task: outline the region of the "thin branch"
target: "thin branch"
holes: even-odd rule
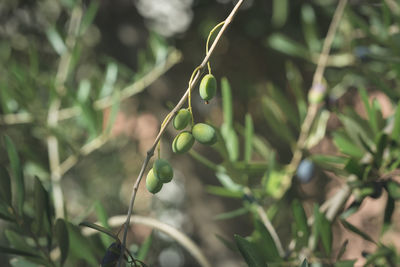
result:
[[[72,11],[71,18],[69,25],[66,41],[67,48],[61,57],[55,80],[55,88],[58,95],[51,101],[47,118],[47,124],[49,128],[53,128],[57,127],[59,114],[59,110],[61,103],[61,98],[65,93],[65,87],[64,85],[67,78],[72,57],[72,49],[74,48],[79,31],[79,29],[82,17],[82,8],[77,4]],[[58,141],[56,136],[50,135],[47,139],[48,153],[50,169],[50,175],[52,183],[56,217],[64,218],[64,212],[63,195],[60,184],[61,177],[60,168],[60,163]]]
[[[152,218],[134,215],[131,215],[131,224],[139,224],[147,226],[153,228],[162,232],[166,234],[172,238],[180,244],[184,248],[196,259],[200,266],[205,267],[210,267],[212,266],[207,259],[199,247],[186,235],[180,231],[173,227],[158,220]],[[119,216],[114,216],[108,219],[108,223],[110,227],[118,227],[125,222],[125,218],[124,214]],[[85,234],[95,233],[94,229],[85,228]]]
[[[154,154],[154,151],[160,139],[167,127],[169,123],[173,118],[174,116],[183,105],[192,89],[198,82],[201,75],[204,71],[206,65],[220,40],[222,35],[225,31],[228,26],[232,21],[243,1],[244,0],[239,0],[229,15],[226,19],[224,24],[216,37],[213,42],[208,52],[199,67],[200,67],[186,91],[178,103],[172,111],[167,115],[168,119],[166,119],[164,124],[161,128],[151,148],[148,150],[147,155],[144,161],[137,179],[135,183],[133,188],[130,202],[125,224],[123,237],[121,249],[121,254],[120,258],[118,262],[118,267],[121,267],[122,257],[126,244],[126,239],[132,213],[134,203],[139,185],[141,181],[146,168],[151,158]]]
[[[310,103],[308,107],[306,116],[301,126],[301,129],[291,161],[287,166],[287,171],[285,175],[282,180],[282,187],[286,189],[290,186],[292,178],[298,167],[300,163],[303,156],[303,150],[310,132],[312,125],[316,118],[318,113],[322,106],[322,104],[316,104]],[[340,0],[336,9],[327,33],[323,46],[321,54],[320,54],[316,70],[314,74],[311,88],[318,85],[322,84],[323,75],[325,70],[333,40],[339,25],[341,19],[343,15],[344,10],[348,0]]]
[[[257,203],[256,209],[257,207],[257,213],[259,216],[264,225],[267,229],[271,236],[278,251],[280,256],[283,258],[285,255],[282,244],[276,232],[263,207],[258,204]]]

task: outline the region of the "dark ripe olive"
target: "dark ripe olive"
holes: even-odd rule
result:
[[[181,130],[185,128],[189,123],[191,118],[191,115],[188,109],[180,109],[174,118],[173,123],[174,128],[177,130]]]
[[[300,163],[297,170],[296,175],[296,176],[301,183],[306,183],[310,182],[313,176],[314,172],[314,163],[311,161],[307,159],[303,159]]]
[[[199,91],[200,95],[203,100],[208,101],[210,100],[215,96],[217,88],[217,82],[215,78],[212,74],[206,74],[202,79],[199,87]]]
[[[148,173],[146,179],[146,187],[149,192],[154,194],[158,193],[161,189],[163,184],[160,179],[155,176],[154,173],[153,169],[151,169]]]
[[[172,149],[174,153],[181,154],[186,152],[190,150],[193,145],[195,141],[192,134],[191,133],[187,131],[182,131],[184,132],[179,133],[175,138],[172,145]]]
[[[153,167],[153,172],[156,177],[163,183],[167,183],[171,181],[173,177],[173,170],[171,166],[167,160],[162,159],[158,159],[154,162]]]
[[[195,140],[202,144],[208,145],[212,145],[216,143],[217,139],[217,135],[215,129],[211,126],[207,124],[203,123],[199,123],[193,126],[192,133]]]

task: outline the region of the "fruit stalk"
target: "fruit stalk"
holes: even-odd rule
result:
[[[147,155],[143,163],[140,171],[133,188],[130,202],[125,224],[124,225],[124,230],[121,249],[121,256],[118,262],[118,267],[122,267],[121,266],[123,259],[122,255],[126,246],[126,239],[132,213],[134,203],[138,189],[140,183],[142,179],[146,168],[151,158],[154,154],[157,145],[168,125],[173,118],[186,101],[188,96],[192,89],[198,82],[209,60],[221,38],[223,34],[232,21],[237,12],[239,8],[242,4],[244,0],[239,0],[232,10],[228,17],[226,19],[218,34],[212,44],[208,52],[201,63],[197,72],[188,88],[178,103],[171,112],[167,115],[168,117],[164,124],[161,128],[156,138],[153,143],[152,147],[147,151]]]

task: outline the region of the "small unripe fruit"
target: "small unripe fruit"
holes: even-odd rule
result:
[[[179,133],[175,138],[172,145],[172,149],[174,153],[181,154],[186,152],[190,150],[190,149],[193,145],[195,141],[192,134],[191,133],[187,131],[182,131],[184,132]]]
[[[326,91],[327,91],[325,86],[321,84],[317,84],[313,86],[308,93],[308,99],[309,103],[316,104],[317,104],[321,103],[324,99],[326,95]]]
[[[148,173],[146,179],[146,187],[149,192],[154,194],[158,193],[161,189],[163,184],[159,178],[157,178],[154,174],[153,169],[151,169]]]
[[[305,159],[300,162],[300,163],[297,170],[296,175],[298,179],[301,183],[306,183],[310,182],[313,176],[314,172],[314,163],[311,161],[307,159]]]
[[[174,128],[177,130],[181,130],[185,128],[188,124],[191,118],[191,115],[188,109],[180,109],[174,118],[173,123]]]
[[[167,160],[162,159],[158,159],[154,162],[153,167],[153,169],[152,169],[155,176],[163,183],[167,183],[171,181],[173,177],[173,170],[171,166]]]
[[[199,91],[200,95],[203,100],[208,101],[210,100],[215,96],[217,88],[217,82],[215,78],[212,74],[206,74],[202,79],[199,87]]]
[[[217,139],[217,135],[215,129],[211,126],[207,124],[203,123],[199,123],[193,126],[192,132],[193,136],[199,143],[207,145],[212,145],[216,143]]]

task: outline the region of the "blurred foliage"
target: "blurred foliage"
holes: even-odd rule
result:
[[[269,1],[247,1],[212,60],[213,69],[220,81],[221,109],[210,104],[209,110],[223,115],[207,113],[201,104],[194,104],[196,118],[205,118],[217,128],[218,141],[205,156],[203,150],[192,149],[188,154],[215,173],[216,180],[207,185],[208,193],[224,198],[237,200],[240,205],[231,211],[216,215],[215,219],[233,224],[243,217],[253,226],[228,239],[218,237],[222,242],[241,256],[249,266],[354,266],[357,259],[342,259],[349,242],[343,243],[337,252],[334,248],[334,225],[339,223],[347,230],[376,245],[376,249],[365,254],[365,265],[394,266],[400,261],[399,251],[349,222],[349,216],[356,214],[365,200],[387,196],[380,238],[392,227],[396,201],[400,199],[399,168],[400,142],[400,112],[399,3],[395,1],[349,1],[332,45],[323,82],[328,93],[313,99],[309,87],[337,1],[325,0],[301,1]],[[79,209],[61,218],[56,217],[54,182],[49,164],[47,140],[50,135],[58,140],[61,173],[66,173],[82,158],[103,145],[109,140],[123,100],[141,92],[171,66],[179,61],[173,42],[186,58],[185,64],[168,76],[176,88],[187,83],[188,70],[197,65],[204,52],[203,44],[210,30],[231,8],[231,1],[193,1],[193,27],[181,36],[165,38],[159,33],[149,31],[145,34],[147,42],[123,38],[124,43],[136,43],[134,51],[119,48],[112,38],[103,37],[101,16],[96,22],[96,15],[108,8],[108,4],[94,1],[6,1],[0,4],[0,100],[2,140],[2,151],[0,158],[0,217],[6,224],[0,252],[9,254],[11,266],[96,266],[103,259],[103,266],[113,266],[118,255],[119,238],[109,228],[107,211],[117,214],[125,211],[116,188],[94,188],[93,183],[84,180],[75,183],[92,193],[84,201],[92,207]],[[326,172],[334,176],[351,192],[336,202],[339,206],[333,215],[322,207],[330,200],[315,201],[313,210],[309,213],[304,207],[304,196],[298,188],[303,184],[320,180],[318,186],[326,187],[327,181],[317,177],[316,172],[326,179]],[[137,95],[139,109],[162,113],[153,98],[163,107],[172,98],[175,103],[182,91],[148,93],[149,100]],[[291,163],[298,150],[298,139],[308,112],[313,105],[320,105],[301,150],[302,160],[295,167]],[[120,160],[94,156],[103,176],[124,176]],[[126,259],[133,265],[145,261],[153,242],[152,234],[141,245],[127,251]],[[102,227],[90,223],[90,227],[107,234],[86,236],[76,224],[86,217],[100,221]],[[56,110],[59,122],[55,127],[49,124],[48,112],[54,102],[60,100],[60,107]],[[313,150],[324,140],[333,144],[331,150]],[[100,200],[113,198],[118,203],[104,207]],[[134,31],[127,27],[121,36],[134,36]],[[65,201],[65,210],[77,203],[81,200]],[[372,98],[378,93],[384,96],[385,103]],[[88,167],[77,177],[87,175],[93,171]],[[353,199],[350,206],[341,207],[352,195]],[[274,225],[283,243],[277,243]],[[142,24],[148,21],[136,14]],[[107,55],[107,50],[114,51],[114,56]],[[135,172],[140,170],[135,158]],[[356,110],[356,98],[361,105]],[[77,32],[69,32],[76,25]],[[129,142],[121,139],[122,146]],[[112,182],[123,184],[121,179]]]

